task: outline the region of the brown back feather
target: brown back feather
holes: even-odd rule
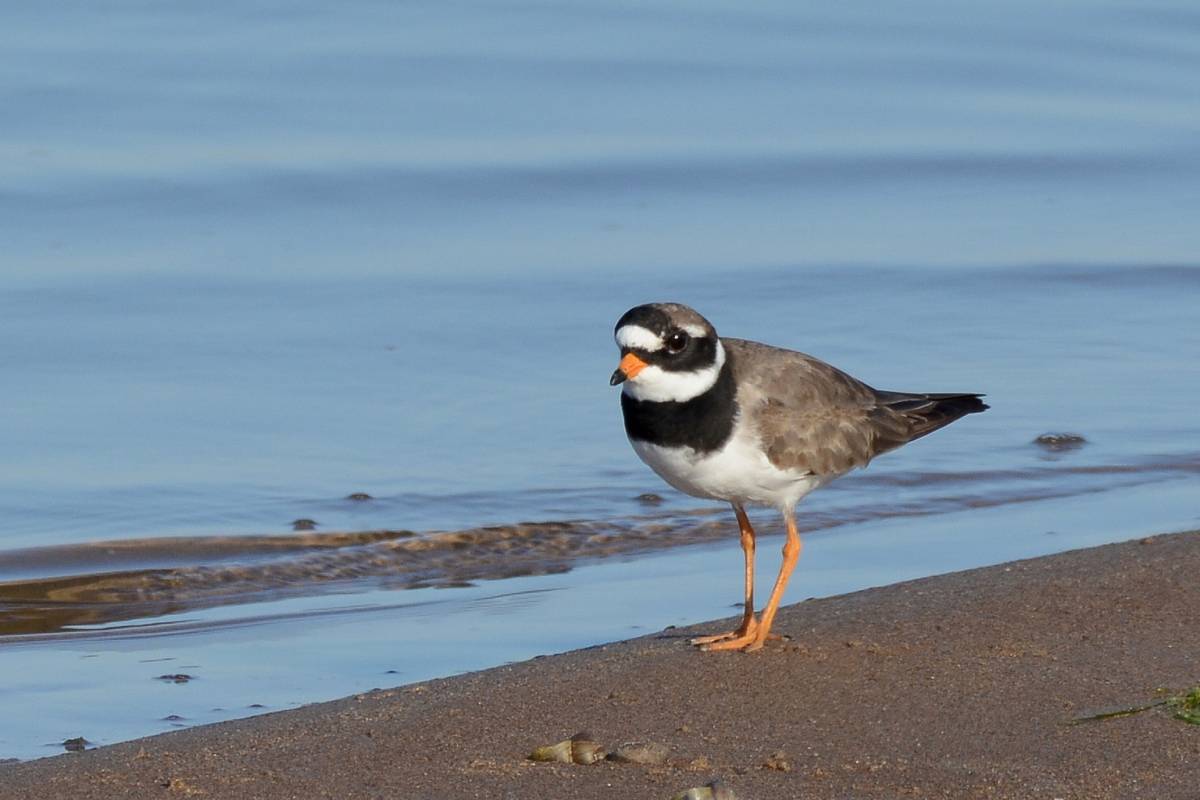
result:
[[[832,366],[810,355],[743,340],[722,338],[739,385],[738,400],[742,415],[756,428],[768,458],[776,467],[832,476],[866,465],[871,459],[944,426],[966,414],[984,410],[988,407],[973,394],[928,395],[878,391]]]

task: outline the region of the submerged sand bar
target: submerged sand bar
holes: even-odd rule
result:
[[[741,798],[951,797],[1024,798],[1195,798],[1200,790],[1200,727],[1177,720],[1164,708],[1094,722],[1067,724],[1080,715],[1152,702],[1161,687],[1177,693],[1200,683],[1200,532],[1160,536],[920,580],[790,606],[780,613],[776,629],[792,638],[753,655],[696,653],[685,636],[722,627],[709,624],[479,672],[248,719],[175,732],[82,753],[0,767],[0,798],[513,798],[665,798],[718,777]],[[583,729],[608,746],[645,739],[671,747],[665,764],[533,764],[524,758],[535,746],[555,742]]]

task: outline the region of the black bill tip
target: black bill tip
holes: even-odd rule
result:
[[[623,371],[619,368],[612,373],[610,380],[610,386],[615,386],[625,381],[627,377]]]

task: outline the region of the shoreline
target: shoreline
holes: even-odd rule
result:
[[[1169,534],[915,580],[781,608],[775,629],[792,637],[754,654],[697,652],[685,643],[688,636],[724,628],[717,622],[295,709],[172,732],[83,752],[0,766],[0,798],[293,797],[541,798],[665,798],[718,778],[740,798],[947,797],[1194,797],[1200,774],[1200,727],[1173,718],[1161,708],[1083,724],[1067,724],[1078,716],[1151,703],[1161,687],[1177,693],[1200,684],[1200,532]],[[610,750],[627,741],[652,741],[670,748],[664,763],[535,764],[525,758],[532,750],[584,730]]]

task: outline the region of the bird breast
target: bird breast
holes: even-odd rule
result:
[[[631,438],[631,445],[640,458],[671,486],[692,496],[738,503],[768,506],[783,510],[792,508],[801,498],[825,482],[821,477],[797,470],[776,468],[769,460],[751,433],[739,425],[722,448],[702,454],[687,446],[663,446]]]

